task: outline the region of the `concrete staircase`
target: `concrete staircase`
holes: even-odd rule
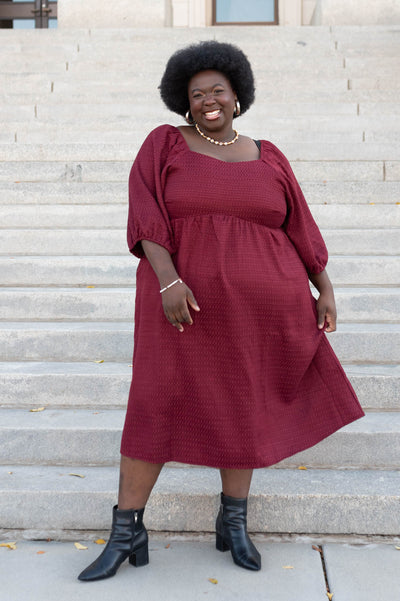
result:
[[[287,153],[330,249],[329,273],[335,285],[340,321],[338,332],[329,337],[360,397],[367,416],[309,450],[268,469],[255,471],[251,497],[250,528],[260,532],[398,534],[400,529],[400,366],[400,205],[400,80],[399,75],[400,31],[397,27],[301,28],[228,27],[193,30],[2,31],[0,35],[0,284],[0,529],[23,530],[26,537],[76,536],[76,532],[107,529],[117,488],[120,435],[130,380],[136,260],[128,253],[125,234],[128,172],[139,146],[150,129],[164,122],[179,124],[181,120],[163,108],[156,91],[167,57],[179,46],[204,38],[233,41],[244,49],[253,64],[257,82],[257,104],[238,123],[240,133],[271,140]],[[146,511],[149,529],[177,531],[212,531],[220,486],[217,470],[171,464],[164,469]]]

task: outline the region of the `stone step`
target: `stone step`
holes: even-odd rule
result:
[[[317,125],[328,124],[332,122],[333,117],[342,116],[340,125],[345,130],[350,125],[357,123],[364,127],[369,127],[374,124],[378,126],[387,126],[389,122],[397,126],[400,116],[393,108],[393,103],[388,103],[391,109],[382,115],[362,111],[363,104],[359,107],[354,103],[334,103],[314,102],[312,103],[293,103],[289,105],[282,103],[264,103],[260,105],[255,104],[251,109],[251,114],[256,118],[262,117],[265,112],[265,106],[268,106],[268,121],[280,125],[293,125],[306,127]],[[142,121],[142,111],[146,111],[147,116],[158,118],[161,112],[167,114],[165,107],[140,103],[95,104],[80,103],[78,114],[75,105],[61,103],[57,104],[7,105],[0,107],[0,120],[17,122],[36,119],[40,122],[51,123],[58,123],[62,121],[82,121],[93,120],[94,116],[100,119],[109,119],[114,122],[118,122],[124,119],[136,124]],[[157,89],[153,94],[150,85],[148,92],[157,100],[161,102]]]
[[[120,457],[119,449],[121,435],[125,414],[124,410],[99,410],[94,405],[93,409],[46,409],[41,412],[33,413],[24,409],[1,409],[0,435],[3,443],[0,452],[0,465],[59,465],[104,466],[118,465]],[[350,424],[318,444],[279,463],[278,467],[295,468],[300,465],[315,468],[397,469],[400,461],[400,412],[396,413],[369,413],[362,419]]]
[[[125,229],[92,230],[86,229],[63,229],[54,230],[48,229],[36,230],[20,228],[22,229],[3,229],[0,241],[0,255],[80,255],[125,255],[127,251],[126,236]],[[323,229],[321,231],[330,254],[339,255],[360,254],[393,255],[400,254],[400,237],[397,229],[365,229],[361,230],[351,229],[345,230]]]
[[[52,132],[60,134],[63,130],[75,126],[81,134],[81,140],[90,140],[89,133],[124,132],[140,132],[143,139],[147,131],[161,123],[165,123],[178,118],[180,123],[184,124],[183,118],[172,116],[168,109],[160,105],[156,97],[148,100],[156,103],[156,110],[133,110],[118,113],[112,110],[113,105],[101,104],[91,107],[91,114],[86,117],[83,111],[80,116],[80,105],[67,105],[68,111],[61,111],[58,117],[59,105],[47,105],[47,109],[54,107],[54,116],[47,118],[40,115],[40,105],[35,109],[29,106],[17,107],[24,110],[19,114],[14,109],[5,111],[2,117],[2,129],[6,132],[14,131],[21,135],[25,132],[30,134]],[[356,134],[384,132],[390,141],[390,133],[399,128],[400,120],[399,115],[387,115],[380,119],[372,116],[346,115],[341,116],[339,124],[335,115],[321,116],[271,116],[262,129],[275,135],[292,133],[298,136],[302,133],[307,143],[307,134],[314,139],[323,138],[323,134],[328,135],[333,139],[331,143],[340,142],[334,139],[333,133],[350,134],[355,138]],[[256,130],[260,133],[260,122],[263,122],[265,112],[268,111],[268,104],[249,111],[242,117],[238,125],[240,131]],[[38,117],[28,116],[34,109],[38,113]],[[362,142],[361,138],[348,141],[353,143]],[[10,118],[6,117],[10,112]],[[27,115],[23,116],[24,111]]]
[[[98,131],[99,121],[93,123],[94,130],[74,130],[71,125],[48,127],[44,125],[26,126],[22,124],[8,124],[9,131],[3,133],[3,143],[15,144],[15,142],[34,145],[45,144],[47,139],[51,139],[56,145],[69,144],[77,145],[84,139],[89,141],[93,144],[102,144],[117,145],[119,140],[124,145],[131,144],[131,157],[135,156],[147,133],[163,123],[170,123],[175,118],[170,116],[164,119],[142,122],[140,130],[131,127],[127,130],[104,125],[102,131]],[[323,131],[268,129],[261,131],[255,120],[252,122],[242,123],[242,133],[256,139],[259,138],[268,139],[277,145],[294,144],[300,145],[305,144],[318,146],[329,145],[336,145],[343,141],[350,147],[361,146],[364,140],[375,144],[392,146],[398,142],[397,130],[373,131],[365,131],[359,128],[355,131]],[[353,154],[350,158],[356,160],[371,159],[398,159],[399,155],[397,143],[397,150],[392,149],[389,156],[379,153],[379,149],[375,150],[366,148],[362,150],[361,158]],[[313,157],[320,158],[314,150]],[[181,125],[182,121],[173,124]]]
[[[90,182],[127,182],[132,161],[84,161],[68,163],[57,161],[9,161],[3,163],[0,175],[0,182],[60,182],[65,181]],[[372,181],[400,181],[400,161],[355,161],[292,161],[292,167],[299,181],[317,181],[321,182],[336,181],[355,181],[359,182]]]
[[[122,256],[34,256],[0,257],[1,286],[28,286],[81,287],[92,285],[103,287],[120,286],[134,286],[136,269],[138,260],[127,252]],[[331,255],[328,264],[328,270],[330,278],[335,286],[400,286],[400,262],[397,256],[339,256]]]
[[[54,408],[72,407],[99,410],[114,408],[125,408],[128,397],[131,380],[131,364],[108,362],[101,363],[87,362],[83,363],[43,362],[9,362],[0,363],[0,406],[29,409],[42,406]],[[368,411],[398,411],[400,398],[400,365],[350,365],[345,365],[345,370],[355,390],[364,409]]]
[[[147,133],[133,133],[129,143],[113,143],[107,144],[103,141],[96,143],[58,144],[32,144],[14,143],[14,137],[11,143],[0,143],[0,161],[25,161],[36,160],[51,161],[55,159],[59,161],[92,161],[121,160],[132,161]],[[398,143],[383,142],[379,144],[365,142],[359,143],[354,143],[344,147],[342,143],[313,143],[307,142],[302,139],[295,143],[292,139],[286,142],[279,143],[275,137],[270,140],[279,146],[279,147],[289,159],[294,161],[305,160],[338,160],[342,161],[369,160],[400,160],[400,151]],[[243,130],[245,135],[249,134],[248,130]],[[176,125],[180,125],[176,119]],[[286,136],[286,131],[282,135]]]
[[[9,287],[0,289],[0,321],[53,321],[124,322],[134,318],[135,296],[135,288],[65,288]],[[336,288],[335,293],[338,314],[341,323],[359,322],[364,323],[394,323],[399,322],[400,288],[352,288]],[[197,299],[201,307],[201,297]]]
[[[100,360],[118,362],[131,362],[133,347],[133,323],[117,322],[1,322],[0,327],[0,361],[60,361],[64,362],[75,361],[79,362]],[[394,364],[400,361],[400,324],[341,323],[337,332],[329,335],[328,339],[342,363],[383,363]]]
[[[143,118],[143,111],[146,111],[146,118],[152,117],[159,119],[171,113],[164,107],[132,102],[128,104],[98,104],[94,108],[93,104],[80,104],[78,114],[75,106],[68,104],[24,106],[5,106],[0,111],[0,118],[9,121],[23,121],[33,119],[47,124],[65,122],[85,123],[97,119],[106,119],[116,126],[122,122],[126,125],[130,123],[139,126]],[[355,103],[333,105],[325,111],[324,103],[310,103],[300,111],[298,105],[293,105],[287,111],[285,105],[273,103],[268,103],[268,127],[305,129],[314,127],[317,131],[320,127],[340,127],[344,131],[353,125],[357,125],[363,128],[389,129],[400,125],[400,114],[394,113],[381,115],[357,113],[357,107]],[[255,104],[241,121],[245,121],[249,115],[256,121],[265,116],[265,103],[261,105]],[[154,95],[155,100],[159,98],[157,90]],[[316,104],[320,109],[312,113]],[[339,125],[336,116],[341,114]]]
[[[345,143],[349,148],[346,154],[353,160],[399,159],[399,134],[397,130],[365,130],[361,128],[350,129],[346,131],[334,130],[292,130],[270,127],[261,132],[259,126],[254,119],[242,124],[242,134],[255,138],[268,139],[280,147],[293,145],[313,147],[312,158],[320,159],[317,149],[321,147],[325,147],[325,155],[329,150],[326,146],[332,147]],[[124,145],[131,145],[131,157],[135,156],[147,133],[164,122],[171,122],[171,118],[140,123],[146,127],[141,131],[131,126],[127,129],[116,128],[109,124],[105,126],[107,130],[97,132],[99,121],[93,123],[94,130],[87,130],[71,129],[71,125],[63,125],[53,128],[36,124],[27,128],[22,124],[8,124],[9,131],[3,133],[0,139],[0,143],[13,145],[17,142],[26,145],[43,145],[49,138],[57,145],[77,145],[84,139],[88,140],[94,145],[117,145],[119,140]],[[342,159],[336,147],[333,156],[328,155],[327,159]],[[361,146],[361,155],[357,156],[353,149]],[[302,155],[301,151],[296,154],[296,158]],[[390,152],[385,153],[388,147]]]
[[[119,204],[107,205],[102,204],[80,205],[52,205],[26,204],[22,205],[8,204],[0,205],[0,229],[23,228],[37,229],[50,228],[72,229],[78,226],[80,229],[92,227],[109,229],[126,227],[127,220],[128,202]],[[315,220],[321,228],[329,228],[334,224],[335,228],[363,228],[372,229],[379,228],[400,227],[400,205],[389,204],[383,205],[336,205],[314,204],[310,207]]]
[[[398,526],[400,473],[395,471],[355,470],[316,470],[262,469],[254,472],[249,502],[248,527],[250,532],[262,532],[312,534],[332,533],[398,535]],[[35,531],[41,539],[61,534],[63,530],[106,530],[110,528],[111,508],[117,501],[118,471],[116,467],[83,467],[78,466],[3,466],[0,493],[0,510],[3,528],[15,529],[16,523],[21,530]],[[218,470],[203,468],[171,468],[162,471],[146,508],[146,525],[149,530],[183,532],[214,532],[221,488]],[[82,472],[83,478],[68,475]]]
[[[69,204],[95,204],[110,205],[115,203],[126,204],[128,200],[127,181],[122,182],[80,182],[72,179],[75,172],[71,172],[71,179],[60,182],[0,182],[0,204]],[[324,181],[320,182],[300,181],[303,192],[309,204],[336,204],[340,205],[353,204],[396,204],[400,202],[400,190],[398,181],[364,182],[351,181],[347,182],[335,181]],[[132,151],[132,161],[135,155]]]
[[[92,82],[90,88],[83,86],[82,81],[75,84],[73,80],[66,82],[59,76],[55,77],[50,77],[42,83],[35,83],[34,87],[26,83],[16,83],[9,85],[5,81],[3,91],[0,91],[0,101],[4,104],[35,104],[43,102],[50,104],[66,103],[73,104],[87,103],[100,104],[108,104],[124,102],[129,103],[132,99],[132,86],[119,82],[114,89],[109,89],[107,82],[102,79]],[[296,101],[308,103],[316,102],[323,103],[359,103],[363,102],[386,103],[395,103],[398,98],[398,90],[392,89],[366,88],[348,89],[344,91],[332,93],[323,89],[313,89],[304,88],[296,90]],[[264,96],[265,102],[281,103],[285,101],[289,104],[293,101],[293,94],[288,90],[282,90],[278,87],[267,89]],[[155,96],[159,77],[149,92]],[[0,81],[4,81],[4,76],[0,75]]]

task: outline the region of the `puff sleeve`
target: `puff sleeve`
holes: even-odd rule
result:
[[[129,178],[129,207],[128,216],[127,239],[130,252],[141,259],[144,255],[141,240],[148,240],[165,247],[172,255],[175,250],[173,240],[173,234],[168,214],[163,199],[163,175],[168,157],[169,147],[169,126],[160,126],[151,132],[142,145],[132,166]]]
[[[270,143],[267,143],[273,156],[274,167],[279,173],[280,179],[284,187],[287,206],[287,215],[283,225],[283,229],[294,246],[309,274],[317,274],[323,271],[328,261],[328,252],[322,236],[305,199],[299,184],[287,159],[280,150]]]

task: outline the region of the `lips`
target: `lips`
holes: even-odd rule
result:
[[[205,112],[204,115],[205,119],[210,120],[214,120],[218,118],[219,117],[221,113],[221,109],[217,109],[217,110]]]

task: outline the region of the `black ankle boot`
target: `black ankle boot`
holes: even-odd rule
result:
[[[119,567],[125,559],[129,557],[129,563],[137,567],[145,565],[149,563],[148,552],[148,538],[147,531],[143,523],[143,518],[144,508],[139,510],[118,510],[117,506],[113,507],[113,519],[111,535],[107,544],[101,555],[78,576],[78,579],[82,581],[93,581],[107,578],[114,576]]]
[[[226,551],[230,549],[235,564],[250,570],[261,570],[261,556],[250,539],[247,532],[247,498],[241,499],[227,496],[221,493],[221,504],[218,516],[216,522],[216,548],[221,551]]]

